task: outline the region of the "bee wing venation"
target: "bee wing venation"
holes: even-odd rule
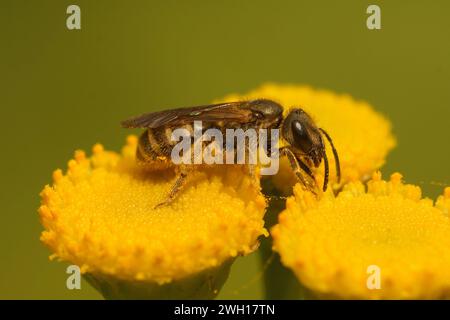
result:
[[[241,108],[246,102],[229,102],[227,103],[223,103],[208,105],[184,108],[148,113],[137,116],[121,122],[121,125],[126,128],[156,128],[169,125],[172,126],[183,124],[187,122],[191,122],[195,120],[199,120],[207,122],[221,121],[222,120],[241,122],[243,123],[251,120],[252,113],[249,109]]]

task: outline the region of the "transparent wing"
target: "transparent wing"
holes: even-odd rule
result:
[[[121,125],[126,128],[156,128],[164,126],[173,126],[180,125],[198,120],[207,122],[224,121],[231,121],[245,123],[252,120],[252,111],[243,107],[248,103],[243,101],[241,102],[231,102],[208,105],[182,108],[143,114],[139,116],[131,118],[122,122]]]

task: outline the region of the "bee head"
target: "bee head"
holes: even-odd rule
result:
[[[282,126],[282,136],[289,144],[294,152],[298,156],[304,156],[312,162],[317,167],[320,163],[323,157],[324,147],[323,141],[319,130],[308,114],[301,109],[297,108],[291,111],[284,120]]]

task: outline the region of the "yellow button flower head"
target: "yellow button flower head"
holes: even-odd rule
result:
[[[261,98],[271,99],[278,102],[285,107],[285,115],[293,107],[300,107],[310,114],[318,126],[324,128],[331,136],[339,154],[342,172],[342,183],[361,180],[368,180],[373,172],[382,166],[388,153],[395,145],[395,140],[391,133],[391,126],[388,120],[373,110],[369,104],[363,101],[357,101],[350,96],[343,94],[339,95],[330,91],[314,89],[308,86],[296,85],[287,85],[267,84],[242,95],[229,95],[219,101],[230,101]],[[291,170],[287,160],[282,157],[279,173],[273,180],[275,185],[286,194],[290,193],[296,179]],[[326,142],[330,165],[330,178],[331,186],[336,180],[335,169],[330,146]],[[323,163],[317,171],[323,176]]]
[[[403,299],[450,298],[450,223],[448,215],[450,207],[450,187],[446,188],[443,195],[439,197],[434,206],[431,199],[422,199],[420,187],[402,183],[400,173],[393,174],[388,182],[382,180],[380,174],[376,173],[368,183],[366,192],[364,185],[360,182],[348,183],[336,197],[332,192],[326,192],[320,200],[296,185],[293,196],[288,199],[286,209],[279,217],[279,224],[272,228],[275,250],[279,252],[283,264],[293,270],[298,279],[315,297],[338,298]]]
[[[78,265],[89,281],[109,298],[213,298],[226,278],[231,262],[237,255],[250,253],[257,247],[259,235],[267,235],[263,220],[266,201],[260,192],[259,183],[246,174],[244,166],[219,166],[206,168],[194,172],[191,181],[172,204],[154,209],[155,205],[164,201],[176,177],[172,170],[149,172],[136,164],[135,157],[137,138],[131,135],[121,154],[104,150],[100,144],[93,147],[93,156],[88,159],[82,151],[77,151],[74,159],[69,161],[67,174],[58,169],[53,175],[53,185],[45,187],[41,194],[42,204],[39,210],[41,221],[45,228],[40,239],[55,253],[51,256]]]

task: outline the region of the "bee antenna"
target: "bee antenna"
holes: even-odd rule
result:
[[[329,165],[327,156],[325,152],[323,154],[325,170],[325,173],[323,187],[323,191],[324,193],[327,189],[329,173]]]
[[[320,128],[319,129],[327,139],[329,142],[331,146],[333,154],[335,161],[336,168],[337,182],[339,183],[341,178],[341,174],[339,157],[337,152],[336,148],[335,148],[331,138],[327,132],[324,129]],[[326,155],[324,157],[326,160]]]

